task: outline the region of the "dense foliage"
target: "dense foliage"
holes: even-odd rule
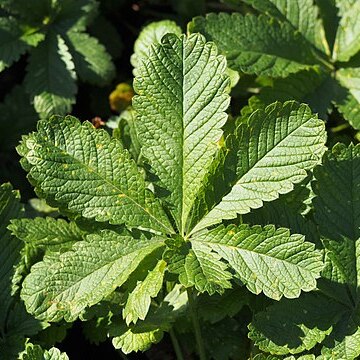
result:
[[[81,324],[87,342],[101,346],[110,339],[116,355],[125,358],[145,352],[149,359],[163,359],[354,360],[360,356],[359,280],[360,196],[359,93],[360,3],[350,0],[228,0],[214,5],[201,2],[200,11],[220,7],[224,12],[194,17],[187,25],[187,35],[180,26],[191,13],[191,2],[183,2],[183,7],[170,3],[174,18],[149,23],[138,35],[131,58],[133,82],[119,84],[109,97],[113,115],[106,122],[99,117],[83,123],[70,113],[76,99],[77,79],[103,86],[115,76],[115,66],[104,46],[88,32],[92,21],[99,15],[103,25],[116,34],[116,26],[103,16],[97,1],[39,1],[36,6],[30,2],[3,0],[0,4],[0,71],[14,64],[24,52],[28,61],[24,84],[13,89],[0,108],[16,117],[16,125],[5,144],[10,150],[20,134],[24,133],[16,149],[22,166],[37,197],[27,202],[8,182],[0,186],[0,359],[67,359],[72,349],[64,345],[74,324]]]

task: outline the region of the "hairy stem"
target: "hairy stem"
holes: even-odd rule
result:
[[[203,341],[201,333],[199,320],[197,314],[197,310],[196,305],[194,300],[194,296],[193,292],[191,288],[187,288],[187,292],[189,304],[190,311],[196,340],[197,346],[198,351],[200,360],[206,360],[206,355]]]
[[[176,359],[179,360],[184,360],[184,359],[180,345],[175,333],[173,329],[171,329],[169,333],[170,335],[171,341],[176,355]]]

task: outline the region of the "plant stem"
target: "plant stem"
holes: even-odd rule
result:
[[[196,341],[200,360],[206,360],[206,355],[203,341],[200,328],[199,320],[197,314],[196,304],[195,304],[193,296],[193,292],[191,288],[187,288],[187,292],[190,310]]]
[[[184,360],[184,359],[181,348],[175,333],[173,329],[171,329],[169,333],[176,356],[177,360]]]

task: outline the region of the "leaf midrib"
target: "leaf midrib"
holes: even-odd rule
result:
[[[226,248],[226,249],[230,249],[231,251],[235,251],[239,253],[239,251],[250,252],[248,253],[253,253],[261,257],[263,257],[286,263],[294,267],[302,269],[310,273],[314,273],[314,272],[308,269],[301,267],[297,264],[295,264],[285,259],[281,259],[271,256],[267,254],[261,253],[254,250],[244,249],[246,248],[240,248],[236,246],[215,242],[196,240],[191,240],[191,242],[197,242],[201,244],[205,244],[211,247],[213,245]],[[216,252],[213,248],[212,250]]]
[[[79,159],[73,155],[65,151],[59,147],[49,141],[46,141],[42,136],[42,139],[47,146],[51,148],[55,148],[59,150],[62,154],[68,156],[73,159],[79,164],[86,170],[91,173],[96,174],[99,178],[101,180],[108,185],[116,190],[123,195],[129,200],[133,203],[152,219],[156,222],[161,225],[166,232],[173,233],[173,230],[169,228],[153,215],[145,209],[142,205],[138,203],[127,194],[125,193],[113,183],[106,178],[102,176],[99,172],[87,164],[84,163]],[[56,158],[51,161],[56,162]],[[146,188],[144,192],[148,191]],[[158,200],[154,197],[155,201]],[[152,230],[159,231],[154,229]],[[146,193],[144,196],[146,197]]]

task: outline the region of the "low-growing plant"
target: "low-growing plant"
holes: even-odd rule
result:
[[[318,51],[307,49],[304,34],[295,30],[294,16],[304,21],[305,7],[294,11],[270,1],[245,1],[272,15],[282,14],[280,21],[261,17],[223,14],[194,19],[189,26],[190,31],[202,31],[216,42],[209,42],[199,33],[184,35],[174,22],[164,21],[151,24],[143,30],[136,44],[132,62],[135,74],[133,103],[112,124],[113,134],[70,116],[56,116],[38,121],[37,131],[24,136],[17,150],[22,157],[21,162],[36,193],[48,206],[43,213],[41,208],[24,213],[17,195],[7,183],[0,187],[0,256],[2,260],[0,291],[4,310],[0,319],[0,357],[28,359],[67,359],[66,354],[52,346],[63,339],[70,323],[80,320],[88,341],[98,344],[109,338],[122,355],[146,350],[164,338],[171,340],[176,358],[224,359],[285,360],[353,360],[360,356],[360,331],[357,257],[360,232],[360,146],[339,143],[327,150],[326,125],[308,105],[286,98],[262,101],[266,89],[235,118],[230,113],[230,92],[239,77],[234,70],[246,71],[244,63],[257,74],[287,77],[273,82],[275,95],[278,81],[289,81],[293,76],[308,73],[311,66],[294,59],[251,53],[243,47],[240,53],[232,41],[242,30],[259,22],[257,36],[276,49],[264,33],[272,39],[284,40],[283,49],[290,45],[285,40],[292,39],[305,56],[313,56],[315,73],[320,69],[315,61],[326,62]],[[310,43],[319,48],[321,23],[316,14],[316,31]],[[218,31],[219,39],[212,35],[213,20],[227,23]],[[311,2],[308,19],[311,30],[315,8]],[[132,94],[132,87],[126,86],[127,98]],[[224,50],[224,45],[231,42],[232,50]],[[112,101],[117,104],[119,96],[114,92]]]

